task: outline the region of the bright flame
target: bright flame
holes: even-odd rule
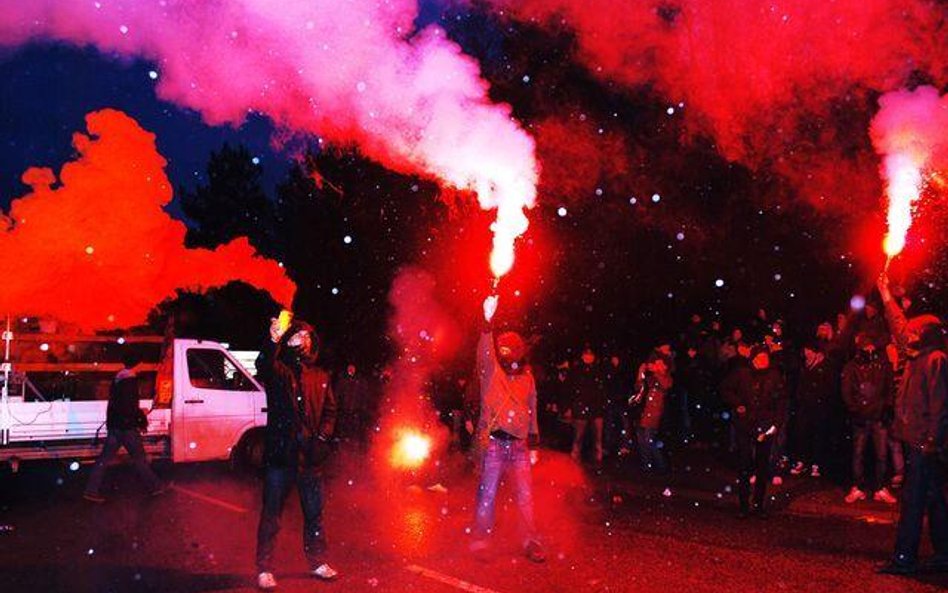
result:
[[[490,257],[490,267],[495,278],[499,278],[509,272],[514,262],[514,245],[517,238],[525,233],[529,225],[524,210],[534,205],[536,195],[535,178],[525,179],[509,179],[502,191],[488,191],[478,188],[478,196],[481,207],[485,209],[497,208],[497,216],[491,227],[493,234],[493,245]],[[513,171],[503,175],[509,178]]]
[[[425,435],[410,429],[406,429],[396,442],[391,458],[392,462],[395,467],[399,467],[413,469],[418,467],[429,457],[431,449],[431,439]]]
[[[903,154],[893,154],[886,157],[885,162],[887,183],[888,207],[887,219],[888,231],[883,242],[883,249],[890,260],[904,249],[907,234],[912,222],[912,218],[915,202],[919,199],[922,182],[922,173],[913,159]]]

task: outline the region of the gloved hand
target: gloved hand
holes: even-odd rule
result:
[[[484,318],[486,322],[490,323],[497,310],[499,298],[498,295],[491,295],[486,297],[483,303]]]
[[[535,449],[529,451],[529,455],[530,463],[532,466],[537,464],[539,461],[539,451]]]

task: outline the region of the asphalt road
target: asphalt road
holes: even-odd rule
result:
[[[301,517],[295,493],[288,502],[277,550],[280,591],[387,591],[511,593],[520,591],[647,592],[759,591],[906,592],[936,591],[948,586],[948,574],[907,578],[873,575],[872,566],[885,558],[894,538],[894,525],[818,513],[794,513],[792,505],[774,513],[768,520],[738,520],[730,496],[703,500],[613,477],[607,479],[574,465],[564,454],[547,453],[535,471],[536,504],[549,558],[543,566],[530,563],[519,554],[516,534],[517,512],[502,486],[494,544],[484,558],[473,558],[468,549],[475,481],[462,459],[455,459],[421,476],[389,472],[377,461],[363,457],[339,459],[327,477],[326,529],[330,539],[329,561],[343,574],[334,584],[310,580],[301,551]],[[89,468],[73,471],[60,464],[44,464],[0,477],[3,498],[0,522],[14,524],[15,531],[0,535],[0,591],[143,592],[255,591],[254,548],[261,487],[258,477],[217,464],[159,467],[159,474],[175,483],[174,489],[161,497],[149,498],[128,467],[113,467],[106,482],[107,503],[99,505],[82,501],[81,494]],[[448,493],[434,493],[423,488],[438,480],[446,485]]]

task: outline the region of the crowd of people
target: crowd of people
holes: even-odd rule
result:
[[[789,475],[821,478],[826,475],[848,485],[844,503],[855,504],[868,498],[890,505],[898,502],[892,491],[903,489],[895,554],[881,571],[903,575],[916,570],[921,528],[927,514],[936,556],[931,562],[940,570],[948,569],[948,512],[944,492],[948,442],[948,358],[941,321],[930,314],[906,318],[913,305],[906,297],[895,298],[884,276],[875,295],[862,306],[792,338],[784,322],[761,309],[746,322],[726,329],[718,319],[706,322],[696,313],[676,338],[657,340],[641,359],[585,344],[574,359],[566,357],[546,365],[529,358],[528,343],[513,330],[495,334],[491,324],[499,299],[488,297],[472,373],[446,374],[431,381],[430,395],[452,435],[451,446],[476,451],[479,471],[473,551],[486,547],[493,524],[494,502],[501,474],[512,475],[527,558],[540,563],[546,558],[533,517],[530,467],[537,462],[539,445],[568,452],[574,462],[601,466],[607,458],[635,458],[641,472],[662,474],[673,469],[675,454],[688,449],[706,450],[730,463],[737,471],[739,516],[765,516],[766,489]],[[275,318],[256,365],[268,397],[264,492],[257,542],[258,585],[262,589],[274,589],[273,548],[290,485],[298,487],[304,518],[304,551],[315,577],[330,580],[338,573],[326,563],[321,466],[335,445],[365,450],[376,427],[385,372],[369,379],[350,362],[333,375],[318,362],[319,339],[312,327],[299,320],[285,328]],[[137,427],[117,422],[109,425],[110,440],[87,489],[86,497],[99,503],[98,488],[105,464],[122,444],[135,454]],[[139,472],[157,493],[164,488],[138,455]],[[109,407],[110,419],[123,400],[119,375]],[[135,413],[128,413],[129,423],[140,421]]]

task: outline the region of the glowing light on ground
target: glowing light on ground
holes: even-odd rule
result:
[[[393,465],[398,468],[413,469],[422,465],[429,457],[431,450],[431,439],[427,436],[417,431],[410,429],[405,429],[399,436],[396,441],[392,452],[391,459]]]

